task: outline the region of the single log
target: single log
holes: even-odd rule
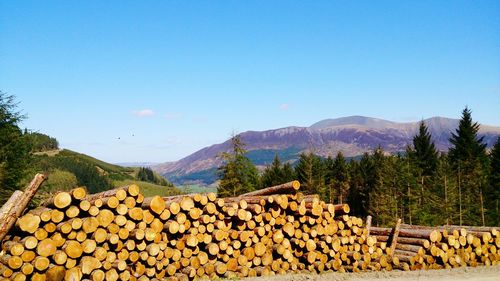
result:
[[[368,236],[370,235],[370,231],[372,220],[372,216],[368,215],[370,216],[367,216],[366,222],[366,226],[364,227],[368,230],[367,231],[366,235]]]
[[[334,205],[335,214],[337,215],[341,215],[348,214],[350,212],[350,208],[348,204],[336,204],[338,205]]]
[[[126,191],[130,196],[134,197],[138,196],[140,192],[140,187],[135,184],[131,184],[131,185],[120,187],[115,189],[109,190],[103,192],[92,194],[88,194],[84,199],[88,201],[93,202],[97,200],[97,199],[104,198],[117,195],[117,193],[120,193],[120,190]]]
[[[4,240],[3,239],[10,230],[17,220],[21,215],[41,185],[47,178],[44,174],[37,174],[25,190],[23,194],[20,199],[14,207],[9,211],[5,217],[0,223],[0,241]]]
[[[399,234],[399,236],[409,237],[416,238],[421,238],[428,239],[432,242],[439,242],[440,236],[440,232],[434,229],[400,229]],[[387,236],[391,235],[392,231],[392,228],[371,227],[370,232],[375,235],[383,235]]]
[[[47,200],[41,203],[41,206],[50,207],[54,207],[59,209],[63,209],[71,205],[72,201],[72,197],[70,193],[69,192],[61,191],[62,192],[58,192]]]
[[[240,195],[240,197],[253,196],[269,195],[276,194],[280,194],[295,193],[300,187],[300,182],[296,181],[293,181],[279,185],[273,186],[247,193]]]
[[[148,208],[155,213],[159,215],[160,214],[162,213],[166,206],[165,200],[161,197],[159,196],[155,196],[153,197],[145,198],[142,204],[142,208]]]
[[[18,228],[25,232],[32,234],[38,229],[41,221],[40,216],[35,215],[28,213],[23,216],[17,220],[16,225]]]
[[[391,240],[390,252],[393,253],[396,248],[398,241],[399,234],[400,230],[401,223],[401,219],[398,219],[395,227],[394,230]]]
[[[18,202],[22,196],[23,194],[23,192],[19,190],[16,190],[11,196],[8,200],[2,207],[0,210],[0,221],[3,221],[8,213],[14,206],[18,204]]]
[[[64,280],[66,269],[62,266],[49,266],[49,268],[46,273],[46,280],[60,281]]]

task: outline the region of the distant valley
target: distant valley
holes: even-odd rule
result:
[[[289,127],[263,131],[248,131],[240,134],[248,152],[247,156],[252,160],[255,165],[262,167],[270,163],[276,154],[284,161],[295,162],[302,151],[311,151],[323,157],[334,156],[340,151],[347,157],[355,157],[371,151],[379,146],[389,153],[403,152],[411,142],[418,129],[418,122],[402,123],[380,119],[360,116],[351,116],[342,118],[322,120],[308,127]],[[154,165],[151,168],[177,185],[190,184],[194,183],[204,185],[212,184],[216,179],[216,170],[221,164],[221,160],[216,156],[230,148],[230,140],[223,143],[216,144],[202,149],[178,161]],[[459,120],[440,117],[434,117],[425,120],[437,148],[442,151],[446,151],[450,145],[448,139],[458,126]],[[500,127],[481,125],[480,134],[490,148],[500,135]]]

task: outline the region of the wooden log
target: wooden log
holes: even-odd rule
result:
[[[393,253],[396,248],[398,241],[399,234],[400,230],[401,223],[401,219],[398,219],[392,235],[391,240],[390,252]]]
[[[110,197],[111,196],[115,196],[120,193],[124,191],[131,196],[134,197],[138,196],[140,193],[140,187],[135,184],[131,184],[131,185],[120,187],[115,189],[109,190],[103,192],[92,194],[88,194],[84,199],[90,202],[95,202],[97,199]]]
[[[61,191],[56,193],[56,194],[40,204],[40,206],[42,206],[54,208],[63,209],[71,205],[72,201],[72,197],[70,193],[65,191]]]
[[[276,194],[280,194],[295,193],[300,187],[300,182],[296,181],[293,181],[279,185],[273,186],[247,193],[240,195],[240,197],[253,196],[269,195]]]
[[[367,231],[366,235],[369,236],[370,236],[370,231],[372,220],[372,216],[368,215],[366,220],[366,224],[365,229],[366,227]]]
[[[60,281],[64,280],[66,269],[62,266],[49,266],[49,268],[46,272],[46,280],[53,281]]]
[[[166,207],[166,205],[165,201],[162,197],[158,196],[154,196],[154,197],[147,198],[146,197],[142,203],[142,208],[148,208],[155,213],[159,215],[160,214],[161,214]]]
[[[440,232],[434,229],[400,229],[399,234],[399,236],[409,237],[416,238],[421,238],[428,239],[432,242],[439,242],[440,240]],[[375,235],[383,235],[387,236],[391,235],[392,231],[392,229],[390,228],[372,227],[371,228],[370,232]]]
[[[23,231],[32,234],[38,229],[41,221],[40,216],[35,215],[28,213],[19,218],[16,222],[16,226]]]
[[[36,193],[38,189],[41,185],[47,178],[44,174],[37,174],[25,190],[20,199],[15,206],[11,208],[5,217],[0,223],[0,242],[5,237],[17,220],[21,215],[24,211],[26,207],[30,202],[33,197]]]
[[[350,212],[350,208],[348,204],[336,204],[338,205],[334,205],[335,214],[340,215],[348,214]]]
[[[0,221],[3,221],[5,218],[7,214],[14,206],[18,204],[18,202],[22,196],[23,194],[23,192],[19,190],[16,190],[11,196],[8,200],[2,207],[0,210]]]

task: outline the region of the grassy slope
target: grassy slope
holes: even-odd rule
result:
[[[98,166],[102,169],[109,173],[109,172],[114,173],[125,173],[131,175],[136,171],[136,169],[127,167],[124,167],[108,163],[103,161],[84,154],[65,149],[60,152],[61,155],[77,157],[87,162],[93,163],[94,165]]]
[[[44,154],[48,156],[57,156],[55,155],[74,157],[100,168],[108,175],[121,175],[123,176],[121,180],[114,180],[108,177],[114,186],[117,187],[127,185],[134,183],[139,185],[143,193],[146,197],[156,195],[166,196],[180,194],[180,190],[174,187],[169,187],[158,185],[152,183],[135,180],[139,169],[138,167],[124,167],[108,163],[90,156],[70,150],[64,149],[65,150],[43,152],[38,155]],[[155,173],[156,177],[160,175]]]

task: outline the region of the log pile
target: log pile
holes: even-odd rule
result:
[[[375,235],[381,248],[387,248],[390,243],[391,249],[385,252],[398,258],[400,262],[399,268],[406,270],[451,268],[465,266],[492,265],[500,265],[500,231],[494,227],[450,226],[426,227],[428,226],[408,225],[403,224],[398,227],[398,224],[394,229],[374,227],[370,229],[372,235]]]
[[[296,181],[229,198],[218,198],[214,193],[144,198],[136,184],[96,194],[87,194],[83,188],[58,193],[38,208],[24,212],[3,240],[0,256],[0,280],[190,280],[198,278],[232,278],[302,272],[347,271],[434,268],[431,264],[441,265],[439,257],[430,262],[430,251],[447,254],[447,263],[451,266],[465,262],[469,265],[498,263],[498,232],[471,229],[464,233],[466,242],[472,251],[468,258],[457,259],[457,253],[466,253],[468,248],[455,247],[463,242],[462,232],[439,232],[440,238],[435,238],[434,229],[412,229],[403,224],[396,235],[395,230],[370,227],[371,218],[364,224],[363,220],[349,215],[349,206],[328,204],[320,200],[318,195],[304,195],[298,192],[300,185]],[[390,244],[390,239],[399,236],[397,244]],[[444,250],[444,241],[454,242]]]
[[[11,280],[187,280],[197,278],[238,277],[268,275],[302,271],[322,272],[327,270],[354,271],[369,269],[392,269],[397,259],[389,258],[377,244],[375,237],[369,236],[362,220],[348,215],[349,206],[327,204],[314,195],[303,195],[297,192],[301,184],[294,182],[231,198],[217,198],[214,193],[179,196],[144,198],[136,184],[88,196],[83,188],[59,193],[36,209],[30,210],[17,220],[15,226],[4,239],[0,259],[0,277]]]

